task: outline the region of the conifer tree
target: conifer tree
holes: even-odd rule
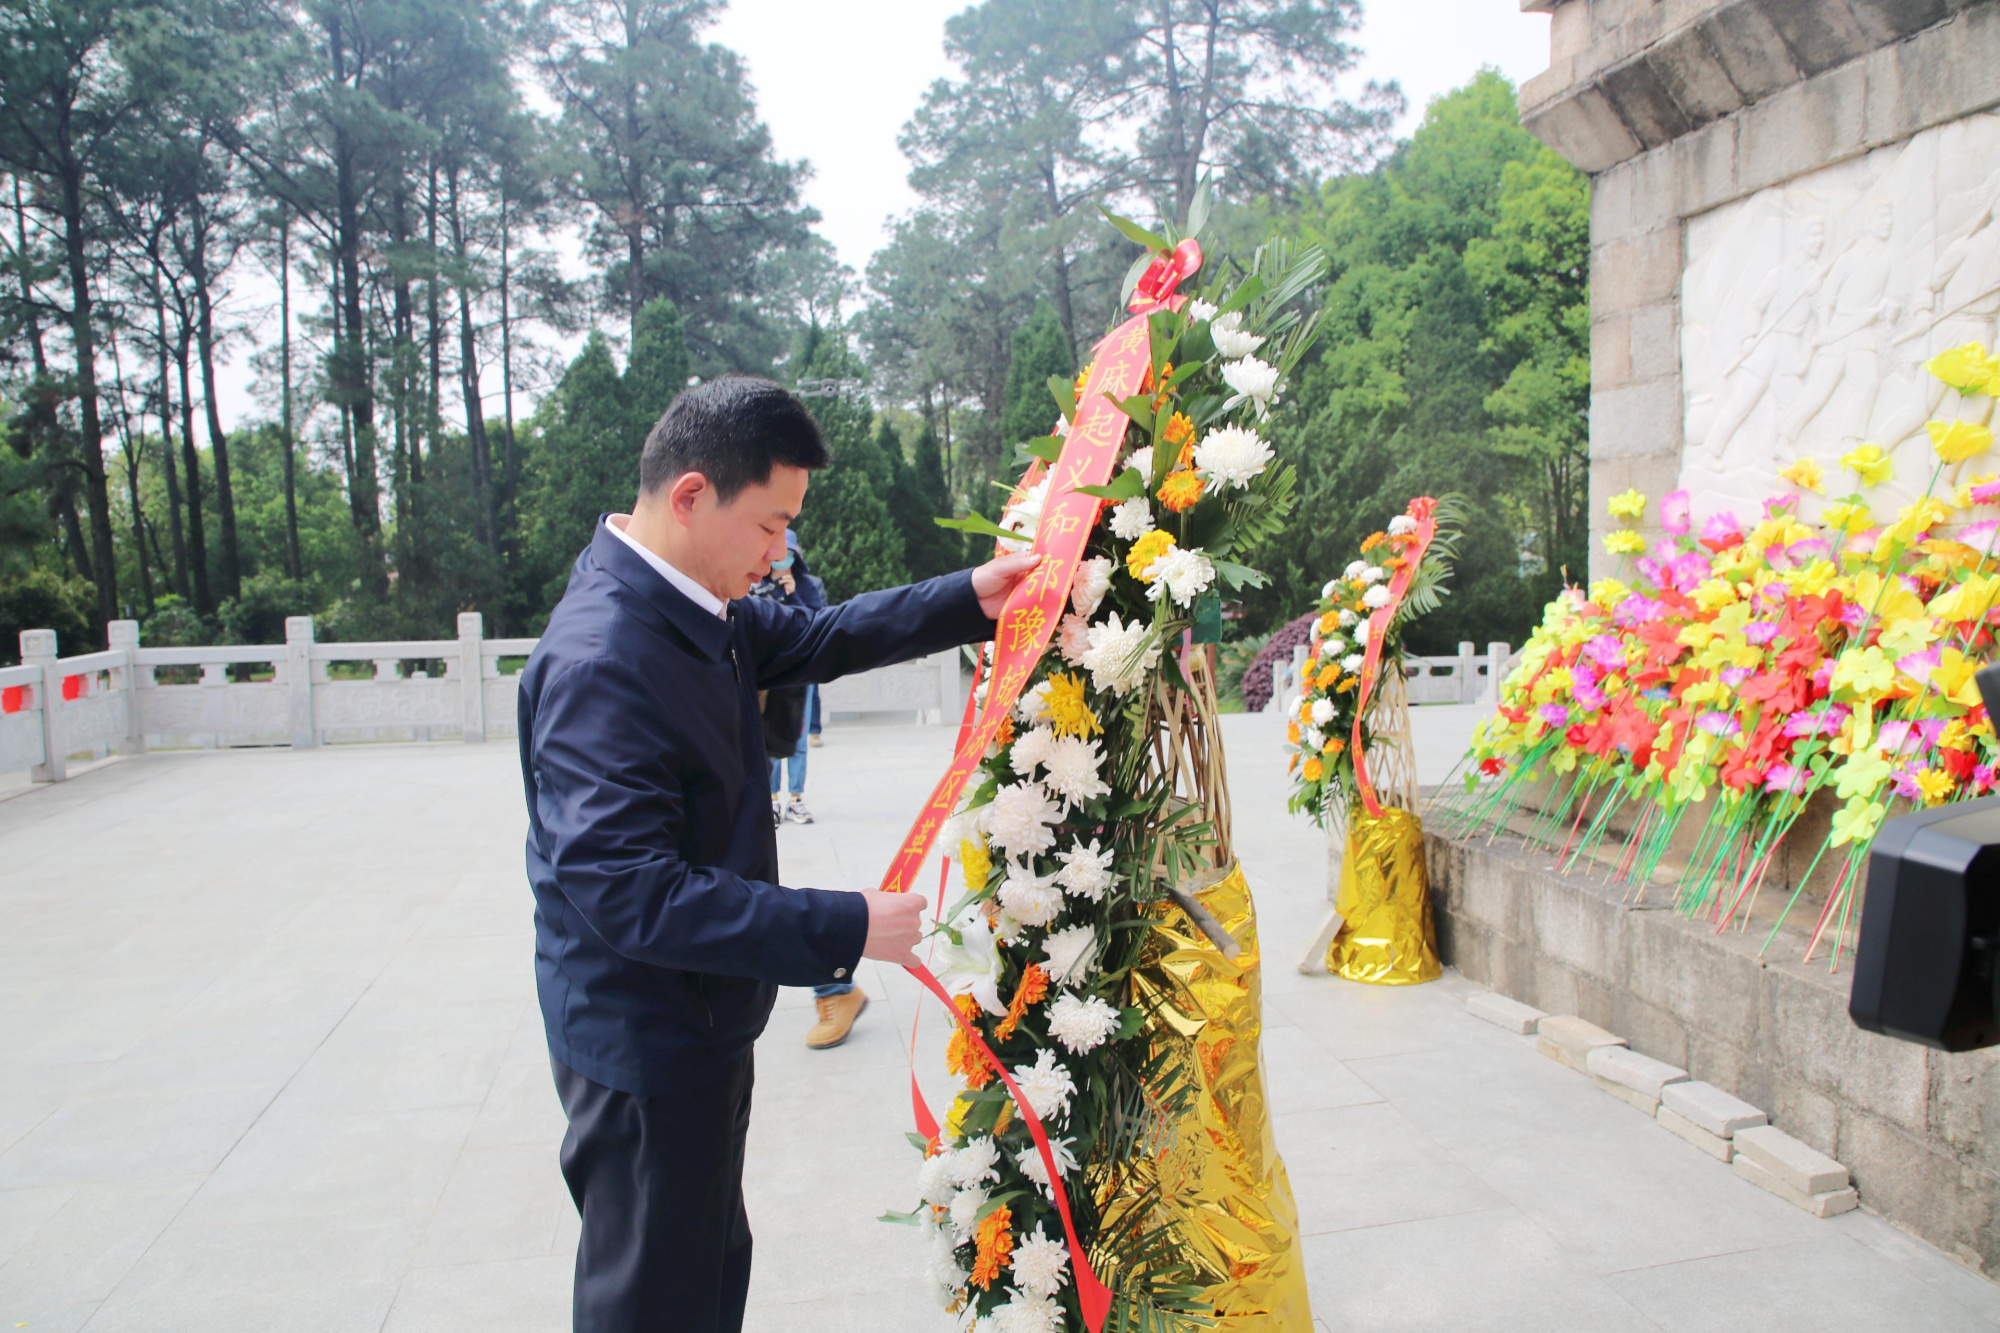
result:
[[[541,591],[538,615],[545,616],[562,594],[572,560],[590,540],[600,513],[629,510],[638,484],[639,443],[632,438],[630,418],[610,346],[601,334],[592,334],[541,411],[542,437],[532,458],[531,497],[527,508],[534,518],[529,543]]]
[[[1001,423],[1003,458],[1011,456],[1012,446],[1049,433],[1056,417],[1046,380],[1052,375],[1067,376],[1075,373],[1069,345],[1053,307],[1046,301],[1038,302],[1031,316],[1014,333]]]
[[[860,593],[908,581],[903,538],[887,501],[894,480],[888,457],[871,436],[872,408],[859,394],[839,391],[806,399],[826,438],[832,458],[830,466],[813,477],[797,528],[808,562],[826,584],[829,601],[841,601]],[[802,360],[802,380],[858,380],[861,367],[839,335],[813,330],[808,333],[809,356]]]
[[[690,371],[682,316],[673,301],[660,297],[642,308],[635,324],[629,361],[620,386],[630,412],[635,451],[675,397],[686,387]]]

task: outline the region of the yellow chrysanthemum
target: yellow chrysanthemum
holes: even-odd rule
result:
[[[1646,506],[1646,496],[1635,489],[1629,489],[1624,492],[1610,497],[1607,503],[1608,511],[1613,517],[1628,520],[1635,520],[1643,516]]]
[[[1978,342],[1970,342],[1941,353],[1925,363],[1925,369],[1934,376],[1962,393],[1982,392],[1991,393],[2000,385],[2000,358],[1988,356],[1986,348]]]
[[[1779,473],[1780,478],[1816,494],[1823,493],[1824,472],[1819,463],[1812,458],[1802,458]]]
[[[1308,782],[1317,782],[1324,774],[1324,763],[1318,756],[1307,758],[1303,766],[1303,777]]]
[[[1623,529],[1607,534],[1604,539],[1604,544],[1607,551],[1613,554],[1637,554],[1644,551],[1646,544],[1643,535],[1631,529]]]
[[[1879,485],[1893,478],[1893,465],[1883,450],[1878,445],[1864,444],[1842,456],[1841,463],[1844,468],[1855,473],[1864,486]]]
[[[1087,383],[1094,368],[1094,361],[1079,371],[1074,382],[1074,394],[1080,399],[1084,392]]]
[[[1940,461],[1947,464],[1957,463],[1986,451],[1993,443],[1993,432],[1987,427],[1956,419],[1949,421],[1928,421],[1926,428]]]
[[[1142,581],[1147,581],[1145,572],[1163,555],[1174,548],[1175,542],[1171,535],[1160,529],[1154,529],[1137,540],[1127,554],[1127,568],[1131,576]]]
[[[1314,686],[1322,691],[1329,688],[1339,679],[1340,671],[1339,666],[1334,663],[1329,663],[1318,672],[1314,679]]]
[[[971,838],[960,840],[958,856],[964,882],[968,890],[976,893],[983,890],[991,870],[991,858],[983,835],[976,835]]]
[[[1085,683],[1081,674],[1056,673],[1050,676],[1044,702],[1050,718],[1050,724],[1056,735],[1083,738],[1102,733],[1101,724],[1085,700]]]

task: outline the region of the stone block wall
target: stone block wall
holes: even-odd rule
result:
[[[1852,966],[1830,974],[1824,952],[1814,964],[1800,962],[1804,937],[1788,929],[1761,959],[1762,932],[1750,937],[1682,919],[1665,900],[1636,905],[1595,879],[1552,872],[1549,853],[1510,838],[1453,840],[1432,833],[1426,849],[1442,955],[1467,977],[1549,1013],[1575,1014],[1628,1040],[1633,1050],[1677,1066],[1768,1111],[1776,1126],[1850,1167],[1863,1204],[1983,1272],[2000,1271],[2000,1053],[1950,1055],[1860,1031],[1845,1012]]]

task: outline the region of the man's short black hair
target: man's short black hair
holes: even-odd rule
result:
[[[645,439],[641,461],[641,489],[649,495],[689,471],[700,472],[716,488],[718,500],[726,504],[746,487],[768,481],[774,465],[781,464],[812,470],[825,467],[831,459],[817,423],[801,400],[773,381],[746,375],[725,375],[679,393]]]

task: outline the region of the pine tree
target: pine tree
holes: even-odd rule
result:
[[[1001,422],[1003,459],[1011,456],[1012,446],[1050,433],[1057,413],[1046,383],[1051,375],[1068,376],[1075,373],[1069,347],[1054,309],[1047,301],[1037,303],[1032,316],[1014,332]]]
[[[814,397],[807,400],[830,446],[831,465],[812,479],[798,528],[802,549],[815,572],[826,582],[829,601],[841,601],[861,593],[908,581],[903,538],[887,502],[894,480],[890,459],[871,436],[872,408],[859,394],[841,393]],[[813,330],[807,336],[808,357],[794,361],[802,366],[800,379],[859,379],[860,366],[839,335]]]
[[[936,436],[926,425],[916,441],[913,460],[906,468],[909,501],[898,501],[897,512],[904,525],[906,563],[913,579],[929,578],[958,569],[964,564],[964,539],[956,532],[938,527],[935,518],[952,516],[952,504],[943,474],[941,450]]]
[[[682,316],[673,302],[661,297],[642,307],[635,325],[629,361],[620,387],[630,412],[632,439],[641,444],[673,399],[686,387],[690,371]]]
[[[601,334],[592,334],[541,411],[542,433],[532,458],[529,543],[542,599],[536,613],[544,617],[562,595],[572,560],[590,540],[599,514],[628,510],[637,492],[639,445],[632,437],[630,416],[611,349]]]

